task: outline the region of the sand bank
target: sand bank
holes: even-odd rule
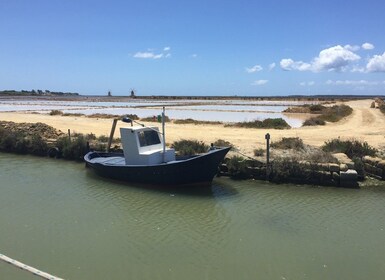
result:
[[[169,123],[166,126],[166,135],[167,143],[171,143],[177,140],[184,139],[195,139],[204,142],[208,144],[216,140],[221,139],[228,141],[237,147],[241,152],[251,156],[254,149],[264,147],[265,143],[264,137],[266,133],[270,133],[272,142],[277,141],[283,137],[298,137],[303,139],[304,143],[315,146],[320,146],[327,140],[340,137],[342,139],[357,139],[362,141],[366,141],[371,145],[377,148],[385,149],[385,116],[377,109],[371,109],[370,105],[373,100],[355,100],[344,103],[353,108],[353,114],[337,123],[329,123],[325,126],[303,127],[286,130],[264,129],[252,129],[225,127],[222,125],[200,125],[186,124],[180,125]],[[93,133],[97,135],[109,135],[112,123],[112,119],[94,119],[83,117],[52,116],[43,114],[19,113],[0,113],[0,120],[19,122],[42,122],[61,130],[66,133],[69,128],[72,132],[89,133]],[[147,125],[152,125],[159,126],[159,123],[144,123]],[[119,121],[118,127],[127,125]]]

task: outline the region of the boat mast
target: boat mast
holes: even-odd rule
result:
[[[165,129],[165,107],[163,107],[162,116],[162,128],[163,144],[163,163],[165,163],[165,154],[166,150]]]

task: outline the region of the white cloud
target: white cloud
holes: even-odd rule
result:
[[[191,57],[193,58],[197,58],[199,56],[196,54],[192,54]]]
[[[251,85],[258,85],[256,86],[264,85],[268,83],[268,80],[258,80],[254,81]]]
[[[329,71],[332,70],[339,71],[343,70],[343,67],[347,66],[350,62],[355,61],[360,59],[360,56],[347,49],[346,49],[339,45],[322,50],[319,55],[319,56],[314,59],[313,64],[314,71],[320,71],[325,70]]]
[[[374,55],[368,62],[366,67],[368,72],[385,72],[385,52],[381,55]]]
[[[349,45],[345,45],[344,48],[345,49],[351,51],[356,51],[360,50],[360,46],[356,45],[352,45],[354,46],[347,44]]]
[[[292,70],[305,71],[311,71],[315,72],[326,71],[343,71],[351,62],[356,61],[360,59],[360,56],[348,49],[354,49],[354,46],[347,45],[344,47],[337,45],[324,50],[320,51],[319,55],[316,57],[309,63],[301,61],[295,61],[290,58],[286,58],[281,60],[280,65],[282,69],[288,71]]]
[[[303,86],[312,86],[316,83],[314,81],[310,81],[308,82],[301,82],[300,85]]]
[[[290,59],[283,59],[280,61],[280,65],[282,69],[288,71],[292,70],[305,71],[311,70],[311,64],[300,61],[293,61],[293,60],[289,58]]]
[[[332,81],[334,80],[329,80],[325,83],[329,85],[346,86],[374,86],[378,85],[383,84],[383,81],[377,81],[359,80],[340,80]]]
[[[136,58],[153,59],[161,58],[157,55],[152,52],[138,52],[136,53],[135,53],[133,57]]]
[[[264,69],[259,65],[256,65],[250,68],[246,68],[246,72],[251,73],[258,72]]]
[[[171,54],[167,51],[170,51],[170,47],[165,47],[161,53],[156,53],[151,49],[145,52],[138,52],[133,55],[134,58],[149,59],[156,59],[167,58],[171,56]]]
[[[366,50],[370,50],[374,49],[374,45],[370,43],[366,42],[367,43],[362,44],[362,48]]]
[[[270,69],[268,70],[272,70],[276,67],[276,63],[272,62],[274,63],[269,64],[268,68]]]

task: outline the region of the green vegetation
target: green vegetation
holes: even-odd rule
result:
[[[281,157],[283,158],[278,158],[273,161],[271,168],[272,172],[270,174],[270,179],[274,182],[278,183],[283,182],[289,182],[293,180],[308,180],[309,178],[308,174],[305,174],[303,169],[300,165],[298,158],[294,157]]]
[[[140,121],[149,122],[161,122],[161,117],[159,116],[150,116],[148,117],[140,118]],[[170,118],[167,116],[165,116],[165,122],[170,122]]]
[[[48,114],[52,116],[55,115],[63,115],[63,112],[59,110],[50,110],[52,111]]]
[[[320,105],[311,105],[314,106],[319,106],[312,109],[314,110],[313,112],[321,113],[321,115],[316,117],[314,117],[304,122],[303,126],[320,125],[325,125],[325,122],[337,122],[343,118],[350,115],[353,111],[351,107],[344,104],[340,105],[335,105],[331,107],[327,107]],[[321,111],[316,111],[316,110],[320,110]]]
[[[313,117],[307,120],[303,123],[303,126],[310,126],[321,125],[325,125],[326,123],[325,121],[320,118],[316,117]]]
[[[242,157],[238,156],[233,156],[229,158],[226,158],[226,162],[225,162],[228,169],[229,174],[232,178],[243,179],[249,178],[249,175],[247,173],[248,162]]]
[[[78,93],[64,92],[54,92],[47,90],[39,90],[41,89],[36,90],[32,89],[34,90],[23,90],[19,91],[13,90],[8,90],[0,91],[0,95],[19,96],[30,96],[28,95],[37,96],[76,96],[80,95]]]
[[[48,150],[48,145],[46,141],[38,134],[26,135],[28,134],[18,131],[11,131],[0,127],[0,151],[16,153],[21,154],[27,154],[27,153],[35,155],[42,156],[46,155]]]
[[[276,142],[272,142],[271,145],[272,148],[281,149],[297,149],[295,150],[303,149],[304,147],[304,145],[303,140],[297,137],[289,137],[287,138],[283,137],[280,141]]]
[[[383,104],[379,106],[380,111],[384,114],[385,114],[385,104]]]
[[[255,156],[259,157],[264,156],[265,152],[265,149],[261,148],[257,148],[259,149],[254,149],[254,156]]]
[[[191,155],[207,152],[209,148],[209,146],[200,141],[194,140],[179,140],[181,141],[176,141],[171,145],[172,149],[173,147],[177,153],[182,156]]]
[[[57,140],[57,146],[61,152],[62,157],[66,159],[75,160],[82,160],[87,151],[87,141],[83,134],[79,134],[75,137],[72,137],[70,140],[69,137],[62,137]]]
[[[271,119],[273,118],[269,118],[262,121],[257,120],[250,122],[240,122],[232,124],[226,124],[225,126],[235,127],[250,128],[259,128],[280,129],[289,129],[290,127],[286,121],[281,118],[277,118]]]
[[[197,125],[204,124],[222,124],[222,122],[216,121],[202,121],[196,120],[189,118],[187,119],[179,119],[172,121],[176,124],[193,124]]]
[[[322,146],[322,150],[327,152],[340,153],[345,153],[348,157],[352,159],[356,157],[361,158],[366,155],[371,156],[375,156],[377,152],[375,148],[370,146],[367,142],[361,142],[357,140],[348,140],[344,141],[339,139],[333,139],[328,141]]]
[[[213,144],[216,147],[232,147],[232,148],[234,147],[233,144],[228,141],[221,139],[216,140]]]
[[[61,115],[66,116],[76,116],[77,117],[84,116],[84,114],[80,113],[64,113]]]

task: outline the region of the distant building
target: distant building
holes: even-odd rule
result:
[[[131,90],[131,92],[130,97],[135,98],[135,94],[134,90]]]
[[[108,91],[108,95],[109,97],[112,96],[111,93],[111,91]]]

